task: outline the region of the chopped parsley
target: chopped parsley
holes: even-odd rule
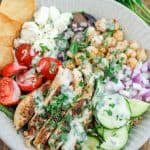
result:
[[[110,110],[105,110],[109,116],[112,116],[112,111]]]
[[[59,51],[62,51],[68,48],[69,48],[69,43],[67,39],[66,39],[61,35],[57,37],[56,36],[55,41]]]
[[[49,48],[45,45],[42,43],[40,43],[40,48],[41,48],[43,52],[48,51],[49,51]]]
[[[62,133],[60,137],[60,141],[64,141],[63,142],[67,141],[68,134],[66,133]]]
[[[75,54],[80,50],[88,47],[89,44],[84,42],[73,41],[71,44],[69,50],[73,53],[71,54]]]
[[[49,73],[50,71],[50,73],[54,73],[56,65],[56,63],[55,62],[51,62],[50,65]]]
[[[111,79],[112,82],[117,83],[118,83],[118,80],[114,75]]]
[[[65,94],[61,94],[57,96],[55,96],[53,97],[53,101],[49,104],[51,105],[46,106],[45,109],[46,114],[50,114],[53,120],[55,120],[57,122],[61,120],[62,118],[62,114],[63,116],[62,112],[64,109],[63,104],[68,98]]]
[[[82,62],[87,58],[83,55],[80,55],[79,58]]]
[[[80,87],[84,87],[84,82],[81,80],[80,79],[79,86]]]
[[[76,54],[78,51],[78,42],[77,41],[73,41],[71,44],[69,50],[73,53],[71,54]]]
[[[108,31],[103,34],[104,39],[106,39],[108,37],[112,36],[114,32],[114,30],[110,31]]]
[[[115,104],[109,104],[110,107],[114,108],[115,106]]]
[[[65,120],[68,125],[69,125],[72,120],[72,116],[69,114],[68,113],[65,117]]]

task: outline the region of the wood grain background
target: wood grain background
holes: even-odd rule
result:
[[[149,140],[142,146],[143,147],[139,149],[141,150],[150,150],[150,140]],[[7,145],[0,140],[0,150],[12,150],[8,148]],[[144,0],[145,4],[149,7],[150,7],[150,0]],[[0,0],[0,1],[1,1],[2,0]]]

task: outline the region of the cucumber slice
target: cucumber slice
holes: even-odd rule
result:
[[[95,137],[91,136],[88,136],[86,141],[84,143],[83,142],[81,146],[83,150],[100,150],[100,144],[99,140]]]
[[[131,113],[130,112],[130,108],[128,102],[122,96],[117,94],[112,94],[114,95],[105,96],[100,100],[98,102],[96,106],[95,115],[96,118],[99,123],[100,123],[106,128],[110,129],[119,128],[127,123],[130,118]]]
[[[104,127],[102,126],[98,128],[97,127],[97,131],[100,136],[103,136],[104,132]]]
[[[128,140],[128,130],[126,126],[124,126],[118,129],[108,130],[110,129],[104,129],[104,139],[105,141],[101,144],[101,148],[103,148],[105,150],[119,150],[123,148],[126,144]]]
[[[147,103],[139,100],[131,99],[127,99],[129,103],[131,111],[131,117],[138,117],[145,113],[149,108],[150,106],[150,104]]]

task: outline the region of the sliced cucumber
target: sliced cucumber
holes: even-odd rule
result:
[[[95,137],[91,136],[88,136],[87,140],[81,145],[83,150],[100,150],[100,144],[99,140]]]
[[[104,127],[102,126],[100,127],[99,128],[98,126],[97,131],[100,136],[103,136],[104,132]]]
[[[95,116],[98,122],[100,123],[106,128],[110,129],[119,128],[127,123],[130,118],[131,113],[130,112],[130,108],[128,102],[122,96],[117,94],[112,94],[114,95],[105,96],[100,100],[97,103],[95,112]]]
[[[94,107],[95,107],[97,103],[101,98],[104,94],[104,84],[101,83],[101,81],[97,80],[96,87],[96,91],[95,89],[94,95],[92,99],[92,103]]]
[[[131,117],[138,117],[145,113],[149,108],[150,106],[150,104],[147,103],[139,100],[131,99],[127,99],[129,103],[131,111]]]
[[[126,144],[128,140],[128,130],[126,126],[124,126],[118,129],[108,130],[110,129],[104,129],[104,139],[105,141],[101,144],[101,148],[103,148],[105,150],[119,150],[123,148]]]

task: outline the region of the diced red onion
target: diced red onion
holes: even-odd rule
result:
[[[148,62],[146,62],[142,65],[141,69],[142,70],[140,71],[144,73],[148,71]]]
[[[141,90],[142,87],[141,84],[135,83],[133,83],[133,88],[136,90]],[[132,91],[131,90],[131,92],[132,92]]]
[[[120,94],[127,97],[130,97],[130,95],[129,91],[125,90],[120,90],[119,93]]]
[[[141,81],[141,77],[140,74],[136,74],[138,75],[132,77],[132,81],[135,83],[139,83],[140,85]]]

